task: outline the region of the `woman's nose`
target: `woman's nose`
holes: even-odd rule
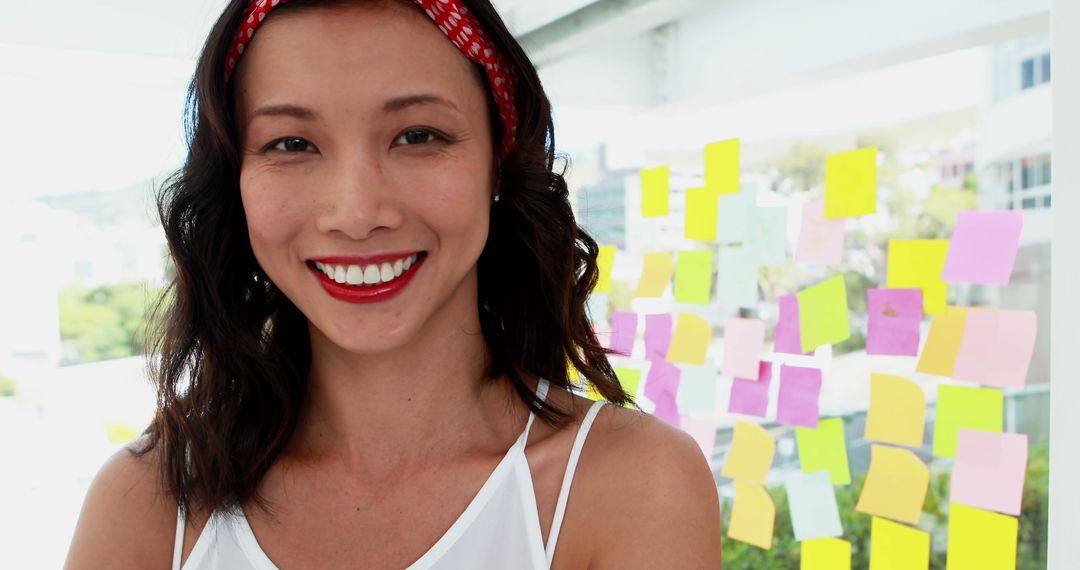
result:
[[[342,161],[328,173],[324,183],[324,192],[320,192],[322,202],[316,222],[318,231],[325,233],[340,233],[354,240],[365,240],[380,229],[390,229],[399,227],[404,217],[399,200],[402,192],[397,192],[391,179],[385,175],[381,164],[375,159],[353,159]]]

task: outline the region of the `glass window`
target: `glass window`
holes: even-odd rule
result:
[[[1050,82],[1051,78],[1051,72],[1050,53],[1042,54],[1041,60],[1042,82]]]
[[[1027,89],[1033,87],[1035,84],[1035,78],[1034,74],[1035,68],[1034,63],[1034,59],[1029,58],[1022,61],[1021,68],[1021,89]]]
[[[1032,197],[1028,197],[1023,199],[1022,204],[1022,209],[1035,209],[1037,206],[1037,198]]]

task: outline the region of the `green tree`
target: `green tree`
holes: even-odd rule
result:
[[[64,363],[89,362],[131,356],[142,352],[145,333],[144,321],[147,310],[160,293],[159,289],[145,282],[108,284],[89,290],[76,285],[68,285],[60,292],[60,324],[62,340],[75,345],[75,355],[66,355]]]

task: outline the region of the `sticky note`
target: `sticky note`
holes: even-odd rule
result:
[[[115,445],[123,445],[128,443],[137,438],[141,433],[139,429],[129,424],[107,422],[103,422],[108,440]]]
[[[851,555],[852,547],[850,542],[836,538],[819,538],[801,542],[800,565],[800,570],[851,570]]]
[[[728,412],[755,416],[761,418],[766,416],[769,397],[769,389],[772,373],[772,362],[762,360],[759,364],[759,371],[757,380],[734,377],[731,384]]]
[[[661,360],[651,361],[644,388],[644,395],[659,407],[661,403],[674,407],[680,384],[681,370],[675,365]]]
[[[700,365],[705,364],[707,347],[711,339],[711,326],[704,318],[692,313],[680,312],[677,318],[675,331],[666,358],[667,362]]]
[[[755,222],[755,216],[757,197],[755,188],[748,188],[737,193],[727,194],[718,196],[718,202],[717,241],[728,244],[734,243],[747,245],[751,234],[750,229]]]
[[[786,207],[767,207],[752,209],[753,220],[749,227],[747,241],[743,244],[750,246],[753,250],[759,266],[782,266],[786,264],[787,256],[787,235],[788,211]]]
[[[909,450],[874,444],[871,448],[870,466],[856,507],[856,511],[911,524],[917,524],[923,507],[929,484],[929,469],[914,453]]]
[[[646,355],[646,360],[665,359],[672,339],[672,315],[668,313],[662,313],[660,314],[647,314],[645,317],[645,326],[644,339]]]
[[[767,474],[771,466],[775,450],[775,441],[771,434],[764,428],[758,425],[736,420],[733,430],[733,438],[721,474],[722,476],[740,481],[752,482],[763,485]]]
[[[847,296],[845,283],[842,275],[837,275],[798,293],[798,304],[801,342],[803,352],[810,352],[819,346],[841,342],[850,337]]]
[[[666,216],[669,212],[670,178],[670,170],[668,166],[656,167],[658,168],[645,169],[641,171],[642,197],[642,218]]]
[[[662,252],[647,252],[644,256],[643,273],[633,297],[652,298],[660,297],[672,279],[674,264],[670,254]]]
[[[796,441],[802,472],[809,473],[824,470],[829,471],[833,485],[848,485],[851,481],[843,421],[841,418],[832,418],[819,421],[817,429],[798,427],[796,431]]]
[[[958,431],[956,458],[952,471],[950,489],[950,502],[1002,513],[1019,516],[1028,457],[1028,440],[1026,434],[988,432],[963,428]]]
[[[636,398],[641,382],[641,371],[637,369],[617,366],[612,367],[620,384],[625,392],[632,397]],[[603,398],[594,398],[598,400]]]
[[[836,265],[842,262],[844,239],[844,221],[840,219],[827,219],[824,214],[825,202],[821,199],[812,199],[803,204],[800,230],[796,248],[795,260],[800,263],[804,263],[824,265]]]
[[[847,152],[832,154],[826,158],[825,175],[825,216],[831,219],[860,216],[876,212],[877,184],[877,147],[868,147]]]
[[[676,302],[706,305],[710,302],[713,272],[713,252],[708,250],[700,251],[682,251],[678,253],[675,276],[674,295]]]
[[[716,258],[717,266],[716,292],[715,299],[718,305],[729,307],[745,307],[752,308],[757,307],[759,298],[758,267],[753,249],[739,246],[725,246],[718,249]]]
[[[828,471],[820,471],[808,474],[797,472],[789,474],[785,485],[789,502],[793,528],[796,540],[801,542],[805,540],[824,537],[838,537],[843,533],[834,489]]]
[[[882,355],[916,356],[918,352],[923,311],[922,291],[918,289],[881,289],[871,288],[867,290],[868,316],[866,350],[867,354]]]
[[[598,293],[609,293],[611,290],[611,275],[615,257],[616,246],[612,245],[601,245],[598,249],[597,263],[598,269],[598,280],[593,292]]]
[[[702,366],[680,365],[681,375],[677,399],[680,412],[685,414],[690,413],[705,413],[714,414],[716,411],[718,395],[718,371],[710,362]]]
[[[723,361],[721,371],[723,375],[753,380],[757,380],[765,336],[765,323],[757,319],[741,318],[730,318],[725,321],[724,335]]]
[[[715,447],[717,423],[715,419],[711,418],[697,418],[685,414],[681,416],[680,428],[693,437],[698,444],[707,460],[711,463]]]
[[[636,336],[638,316],[635,312],[616,311],[612,313],[611,322],[611,339],[610,348],[614,349],[624,356],[628,357],[632,355],[632,351]]]
[[[939,385],[935,413],[933,452],[936,457],[955,457],[958,429],[965,428],[985,431],[998,432],[1003,431],[1003,394],[999,389],[944,385]]]
[[[705,148],[705,180],[706,188],[715,194],[731,194],[739,192],[740,162],[739,164],[740,143],[739,139],[724,140],[707,144]]]
[[[767,550],[771,548],[775,518],[775,505],[763,486],[745,481],[736,481],[734,502],[728,530],[728,538],[740,541]]]
[[[687,188],[686,193],[684,237],[689,240],[713,242],[717,240],[718,201],[715,193],[705,188]]]
[[[1018,250],[1024,219],[1022,211],[969,211],[959,212],[950,242],[941,278],[946,281],[998,285],[1007,285],[1010,280]]]
[[[946,307],[944,312],[933,317],[926,342],[916,368],[918,372],[943,376],[952,376],[966,323],[966,307]]]
[[[797,295],[782,295],[778,297],[779,315],[774,335],[774,351],[779,353],[798,354],[810,354],[802,352]]]
[[[1037,317],[1035,311],[1025,310],[969,309],[966,313],[966,321],[953,372],[954,379],[978,383],[983,385],[1007,388],[1020,388],[1025,385],[1034,350],[1037,331]]]
[[[1017,518],[954,503],[949,507],[948,549],[946,570],[1015,570],[1017,562],[1017,543],[1019,526]]]
[[[925,570],[929,568],[930,545],[930,537],[929,533],[878,517],[873,517],[871,523],[871,537],[869,570]]]
[[[868,440],[919,448],[923,446],[925,419],[925,396],[920,386],[902,377],[872,372],[870,406],[867,415],[864,438]]]
[[[777,408],[777,424],[816,428],[819,420],[819,400],[822,378],[821,369],[795,366],[782,365],[780,373],[780,383]]]
[[[940,278],[948,248],[948,240],[889,240],[889,249],[887,259],[887,287],[892,289],[905,288],[920,288],[923,292],[924,311],[928,314],[938,314],[944,310],[946,304],[947,284]]]

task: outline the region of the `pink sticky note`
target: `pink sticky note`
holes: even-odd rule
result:
[[[656,405],[654,415],[678,427],[680,419],[678,409],[677,399],[681,370],[675,365],[662,360],[652,360],[644,389],[645,396]]]
[[[911,356],[918,356],[921,324],[923,313],[922,289],[876,289],[872,288],[867,290],[868,300],[868,330],[866,348],[867,354]]]
[[[778,300],[779,304],[779,316],[774,336],[774,352],[796,354],[812,354],[809,352],[805,353],[801,352],[801,339],[797,295],[781,295]]]
[[[766,417],[769,395],[769,388],[771,381],[772,363],[768,361],[761,361],[757,380],[752,380],[735,377],[732,382],[728,409],[729,413],[736,413],[750,415],[762,418]]]
[[[631,356],[636,335],[638,317],[636,313],[632,312],[616,311],[612,313],[611,322],[611,348],[617,351],[624,356]]]
[[[730,318],[725,321],[722,374],[735,377],[756,380],[758,376],[765,335],[765,323],[759,319]]]
[[[1024,386],[1034,350],[1037,328],[1037,316],[1032,310],[967,309],[966,322],[953,372],[953,378],[983,385],[1004,388],[1019,388]]]
[[[829,219],[825,218],[825,203],[823,199],[814,199],[804,204],[802,215],[802,224],[796,250],[796,262],[830,265],[835,265],[840,263],[842,259],[844,236],[844,218]]]
[[[702,450],[707,460],[711,462],[715,448],[717,423],[715,419],[703,418],[695,418],[685,414],[680,416],[680,428],[685,431],[694,438]]]
[[[1008,285],[1013,270],[1023,226],[1023,213],[1019,211],[965,211],[958,214],[957,223],[953,231],[941,277],[944,281],[1002,285]]]
[[[1012,515],[1019,517],[1028,456],[1028,438],[1023,434],[990,432],[970,429],[959,429],[957,447],[950,488],[950,501],[956,503]]]
[[[644,336],[646,359],[651,360],[665,360],[672,336],[672,316],[669,312],[661,314],[646,314],[645,319],[645,329]]]
[[[813,428],[817,428],[819,417],[819,397],[822,380],[822,373],[820,369],[794,366],[782,365],[780,373],[780,383],[777,412],[777,424]]]

